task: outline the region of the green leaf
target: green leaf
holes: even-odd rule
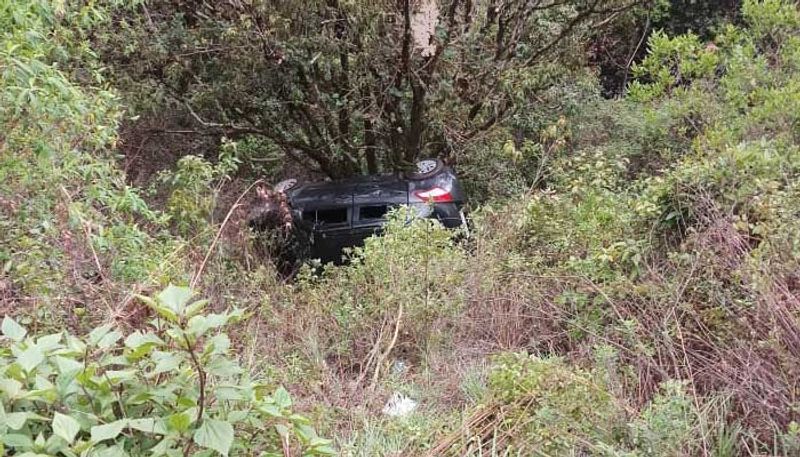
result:
[[[193,439],[196,444],[202,447],[215,450],[224,456],[227,456],[233,442],[234,436],[234,431],[232,425],[228,422],[211,419],[205,419],[200,427],[195,431]]]
[[[56,412],[54,415],[52,423],[53,433],[62,438],[70,444],[74,442],[76,436],[80,430],[80,425],[76,420],[69,416]]]
[[[4,316],[2,323],[1,328],[3,335],[17,342],[22,341],[27,333],[27,330],[21,326],[9,316]]]
[[[198,315],[191,318],[188,323],[187,328],[188,332],[196,337],[202,336],[208,329],[207,320],[206,316]]]
[[[122,382],[129,381],[135,379],[137,371],[133,370],[127,370],[121,371],[113,370],[109,370],[104,373],[104,375],[112,384],[116,384]]]
[[[165,437],[157,444],[149,449],[150,455],[153,456],[179,457],[183,455],[183,453],[177,450],[177,447],[175,438],[171,436]],[[200,453],[193,453],[192,456],[195,457],[199,457]]]
[[[178,368],[184,359],[183,355],[167,352],[156,351],[152,355],[152,359],[157,363],[152,374],[159,374],[172,371]]]
[[[177,314],[172,311],[168,308],[159,304],[157,301],[141,295],[136,296],[162,317],[166,319],[167,321],[175,323],[179,320]]]
[[[88,341],[90,345],[97,345],[104,336],[110,332],[114,327],[110,324],[106,324],[95,329],[89,333],[88,337]]]
[[[316,447],[329,445],[331,444],[331,440],[322,438],[320,437],[314,437],[309,441],[308,446],[312,447]]]
[[[160,303],[175,314],[179,316],[183,315],[187,304],[193,295],[192,291],[187,287],[181,287],[170,285],[158,294],[157,298]]]
[[[337,452],[332,446],[328,445],[322,445],[324,446],[315,447],[313,450],[315,454],[320,455],[337,455]]]
[[[180,348],[185,350],[193,346],[196,340],[192,334],[188,332],[184,332],[179,326],[174,326],[168,329],[167,329],[166,333]]]
[[[102,349],[106,349],[110,348],[114,345],[122,338],[122,334],[115,330],[107,333],[101,337],[97,343],[98,348]]]
[[[67,334],[66,339],[66,344],[70,351],[74,353],[80,354],[84,353],[86,348],[86,344],[79,338],[72,335]]]
[[[190,408],[194,408],[197,404],[196,398],[193,398],[185,396],[181,396],[176,399],[176,404],[180,406]]]
[[[93,442],[98,442],[110,439],[115,439],[122,431],[126,425],[127,420],[122,419],[106,424],[91,427],[91,438]]]
[[[30,437],[26,435],[20,434],[7,434],[2,437],[3,443],[7,446],[12,447],[18,450],[25,450],[33,448],[34,444]]]
[[[75,375],[83,369],[83,364],[71,358],[56,356],[54,359],[59,372],[64,375],[70,377]]]
[[[283,438],[285,439],[288,437],[289,433],[289,427],[284,424],[276,424],[275,427],[276,432]]]
[[[227,324],[230,318],[230,317],[227,313],[219,314],[212,313],[206,316],[206,324],[208,328],[218,328]]]
[[[34,445],[37,447],[41,448],[43,447],[47,444],[47,440],[45,440],[44,435],[40,432],[34,441]],[[53,435],[52,434],[51,439],[57,439],[58,437],[57,435]]]
[[[209,300],[199,300],[186,307],[186,315],[191,317],[197,314],[203,310],[205,306],[209,303]]]
[[[298,437],[305,442],[307,442],[316,437],[316,433],[314,429],[308,425],[298,424],[294,424],[295,425],[293,428],[295,432]]]
[[[124,356],[116,355],[104,354],[99,361],[99,365],[105,367],[111,366],[122,367],[130,366],[130,360]]]
[[[246,420],[250,416],[251,412],[249,411],[234,410],[228,412],[227,418],[230,423],[234,424]]]
[[[128,420],[128,426],[133,429],[141,431],[147,433],[164,435],[168,433],[163,423],[159,420],[152,418],[143,418],[141,419],[132,419]]]
[[[23,386],[20,382],[13,379],[5,378],[0,379],[0,391],[5,392],[8,397],[13,400],[21,397],[23,392]]]
[[[90,455],[93,457],[128,457],[128,455],[120,444],[115,446],[110,447],[103,449],[95,449]]]
[[[180,432],[184,432],[188,430],[190,425],[191,425],[192,419],[185,411],[181,413],[173,414],[167,418],[167,425],[169,429]]]
[[[37,339],[36,346],[40,348],[45,354],[56,349],[62,348],[63,346],[60,342],[63,336],[62,332],[49,335],[43,336]]]
[[[8,413],[3,416],[0,416],[0,426],[4,425],[13,430],[17,430],[21,429],[24,425],[28,417],[27,413],[21,412],[16,412],[14,413]]]
[[[231,377],[242,373],[243,371],[237,364],[228,358],[220,357],[216,357],[208,363],[206,367],[206,371],[213,376],[224,377]]]
[[[203,352],[213,355],[219,354],[223,354],[227,353],[230,347],[230,340],[228,336],[224,333],[220,333],[208,339],[205,347]]]
[[[214,397],[221,401],[241,401],[246,399],[242,388],[238,386],[230,385],[219,385],[214,391]]]
[[[292,401],[289,393],[281,385],[276,391],[273,395],[273,398],[278,407],[285,409],[291,407]]]
[[[296,413],[293,413],[289,415],[288,419],[296,425],[311,425],[311,423],[310,419],[306,418],[306,417]]]
[[[143,346],[151,346],[162,345],[165,343],[159,337],[154,334],[148,332],[143,334],[139,330],[129,335],[125,340],[125,346],[132,349],[138,349]]]
[[[17,362],[26,372],[30,372],[40,364],[44,361],[45,357],[43,352],[36,346],[31,346],[20,354],[17,358]]]
[[[264,403],[266,404],[260,405],[256,408],[263,413],[273,417],[283,417],[282,410],[274,404],[268,403]]]
[[[53,383],[48,380],[47,377],[37,374],[34,385],[36,390],[48,390],[54,387]]]

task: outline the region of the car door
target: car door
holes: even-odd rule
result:
[[[304,189],[305,198],[310,202],[303,211],[303,219],[312,225],[311,242],[311,258],[318,258],[324,263],[331,262],[340,263],[342,254],[342,249],[348,246],[350,234],[352,227],[353,203],[353,196],[354,186],[344,184],[339,186],[321,185],[317,188],[310,186]]]

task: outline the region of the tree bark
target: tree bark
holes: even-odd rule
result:
[[[364,134],[365,158],[366,159],[367,171],[370,174],[374,174],[378,173],[377,152],[377,143],[375,134],[373,124],[370,120],[365,118],[363,122]]]
[[[425,100],[426,92],[424,86],[418,81],[411,80],[412,94],[412,102],[409,126],[406,136],[405,155],[405,162],[410,163],[416,159],[421,151],[424,136],[425,124]]]

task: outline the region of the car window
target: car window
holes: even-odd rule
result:
[[[359,220],[380,219],[384,219],[389,209],[388,205],[370,205],[366,206],[361,206],[359,209]]]
[[[333,209],[316,210],[316,219],[317,223],[324,224],[339,224],[348,222],[348,215],[347,208],[331,208]]]

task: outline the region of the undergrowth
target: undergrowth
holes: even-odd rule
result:
[[[223,162],[189,155],[161,175],[162,209],[125,181],[113,155],[122,108],[97,67],[86,82],[63,55],[78,56],[93,20],[104,20],[103,9],[70,8],[58,13],[49,2],[12,3],[16,14],[0,14],[2,30],[0,126],[0,307],[10,318],[4,322],[1,431],[6,449],[79,455],[83,450],[120,448],[136,456],[158,444],[175,449],[198,446],[247,456],[262,448],[286,456],[303,446],[344,455],[541,455],[686,456],[797,455],[800,445],[797,391],[800,370],[798,176],[800,172],[800,13],[793,1],[746,0],[740,25],[722,25],[712,44],[693,36],[653,35],[625,98],[604,101],[591,75],[548,95],[565,102],[556,116],[519,112],[514,120],[529,129],[521,140],[516,126],[501,125],[458,157],[461,175],[481,203],[471,214],[474,223],[468,241],[402,208],[391,214],[384,234],[351,251],[345,266],[306,265],[294,279],[282,277],[268,260],[259,257],[237,206],[229,204],[248,187],[224,189],[238,173],[237,141],[226,142]],[[209,327],[135,294],[149,295],[171,282],[190,284],[209,299]],[[236,383],[208,404],[208,427],[197,413],[203,375],[232,375]],[[412,398],[418,405],[408,417],[389,417],[380,411],[394,393]],[[298,437],[280,427],[256,433],[262,413],[297,426]],[[246,434],[211,444],[197,431],[211,426]],[[226,302],[244,309],[225,337],[221,330]],[[146,389],[159,362],[172,364],[158,389]],[[157,409],[168,426],[159,433],[142,425]],[[179,337],[199,324],[205,336],[185,345]],[[302,427],[310,424],[334,441],[336,452],[323,440]],[[289,413],[289,396],[276,386],[285,385],[302,417]],[[287,406],[278,418],[266,403]],[[215,352],[212,341],[223,342],[226,350]],[[194,349],[209,360],[192,361]],[[246,405],[232,416],[229,404]]]

